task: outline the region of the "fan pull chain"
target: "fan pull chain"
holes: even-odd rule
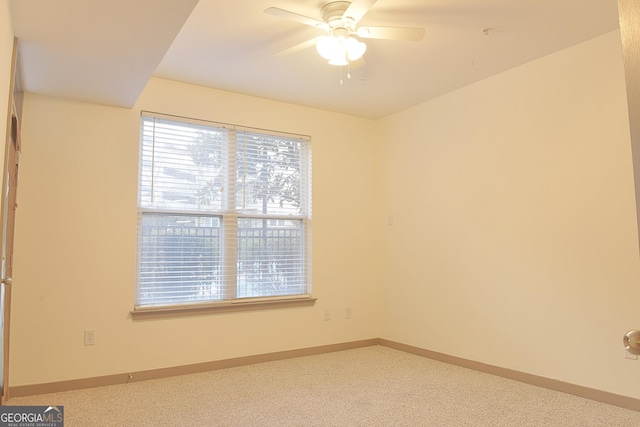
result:
[[[340,85],[344,85],[343,76],[343,66],[340,66],[340,79],[339,81]],[[347,75],[346,73],[347,79],[351,79],[350,68],[350,63],[348,60],[347,65]]]

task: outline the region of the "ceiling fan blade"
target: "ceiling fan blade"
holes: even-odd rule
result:
[[[368,11],[376,2],[378,0],[353,0],[343,15],[345,17],[349,17],[353,19],[356,24]]]
[[[308,48],[315,45],[318,38],[314,38],[295,45],[291,47],[284,50],[280,51],[275,54],[277,56],[292,54]]]
[[[362,38],[381,39],[395,40],[416,41],[420,41],[423,39],[425,32],[425,28],[397,27],[360,27],[357,31],[357,35]]]
[[[270,7],[264,10],[264,12],[270,15],[290,20],[307,25],[317,28],[326,30],[327,26],[324,22],[302,15],[286,10],[274,7]]]

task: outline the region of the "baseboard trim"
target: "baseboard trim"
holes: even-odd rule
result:
[[[379,345],[450,364],[521,382],[636,411],[640,411],[640,399],[633,398],[552,379],[466,359],[382,338],[374,338],[363,340],[298,349],[297,349],[180,366],[95,377],[32,385],[10,386],[8,391],[9,398],[68,391],[156,379],[180,375],[192,374],[253,364],[315,355]]]
[[[8,394],[10,398],[60,392],[142,381],[180,375],[192,374],[228,368],[237,367],[260,363],[335,352],[377,345],[378,338],[290,350],[221,360],[187,365],[149,370],[95,377],[40,384],[13,386],[9,386]]]
[[[379,345],[450,364],[529,384],[573,395],[607,404],[633,410],[640,411],[640,399],[633,398],[569,383],[518,371],[513,370],[445,354],[381,338],[377,340]]]

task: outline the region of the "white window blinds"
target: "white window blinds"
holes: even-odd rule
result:
[[[306,137],[143,113],[142,120],[139,183],[138,248],[138,269],[137,308],[196,303],[230,301],[244,298],[296,296],[310,294],[311,163],[310,140]]]

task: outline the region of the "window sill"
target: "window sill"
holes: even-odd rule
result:
[[[306,297],[301,298],[237,301],[197,305],[171,306],[133,309],[130,313],[133,320],[139,320],[191,316],[220,313],[249,311],[273,309],[309,306],[313,306],[318,298]]]

